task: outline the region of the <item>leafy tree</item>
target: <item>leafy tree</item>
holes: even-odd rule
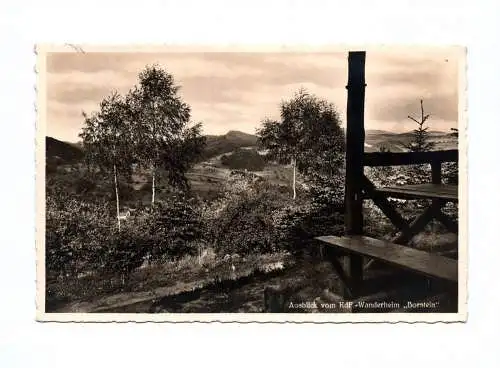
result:
[[[193,127],[187,127],[190,120],[190,107],[181,98],[178,93],[180,88],[175,82],[173,76],[158,66],[154,65],[145,68],[139,75],[139,85],[130,91],[128,99],[134,118],[134,138],[140,163],[151,170],[152,180],[152,191],[151,204],[155,203],[156,180],[158,168],[162,167],[168,171],[168,179],[171,184],[185,185],[186,181],[183,175],[193,161],[200,153],[205,140],[200,136],[201,125],[197,124]]]
[[[202,156],[206,142],[206,138],[200,134],[202,125],[199,123],[191,127],[185,127],[181,132],[177,138],[165,143],[160,146],[160,160],[162,167],[166,170],[167,180],[170,185],[179,187],[181,189],[186,190],[189,186],[185,174],[196,162]]]
[[[104,173],[112,173],[115,191],[118,230],[120,230],[120,200],[118,183],[120,174],[126,175],[130,175],[133,155],[131,136],[131,129],[129,109],[124,98],[116,92],[113,93],[101,101],[100,106],[100,110],[89,115],[83,112],[84,120],[84,126],[79,136],[82,140],[84,150],[89,166],[93,167]]]
[[[280,106],[281,121],[266,119],[262,122],[262,126],[257,132],[259,143],[269,151],[270,157],[276,159],[281,163],[291,163],[293,171],[292,185],[293,189],[293,199],[296,198],[296,170],[314,181],[324,182],[324,178],[334,176],[342,166],[344,158],[343,154],[345,147],[344,134],[340,126],[340,117],[334,105],[309,93],[301,88],[290,101],[283,101]]]
[[[434,143],[429,141],[428,132],[428,127],[424,127],[424,125],[430,116],[430,114],[425,115],[424,113],[423,100],[420,100],[421,110],[421,116],[420,121],[410,116],[407,117],[418,124],[418,128],[413,130],[412,140],[407,144],[405,146],[407,149],[413,152],[419,152],[430,151],[434,147]]]

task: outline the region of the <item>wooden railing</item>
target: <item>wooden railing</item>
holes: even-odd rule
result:
[[[425,164],[439,164],[443,162],[458,162],[458,150],[448,150],[425,152],[403,152],[399,153],[387,152],[375,152],[365,153],[363,157],[363,166],[397,166],[402,165]]]

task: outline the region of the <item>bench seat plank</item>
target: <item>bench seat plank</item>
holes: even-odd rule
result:
[[[416,272],[429,277],[442,279],[454,282],[458,282],[458,265],[457,261],[446,257],[430,253],[405,246],[399,245],[385,241],[363,236],[323,236],[314,238],[331,246],[338,248],[348,253],[361,255]]]
[[[408,199],[440,199],[458,203],[458,186],[456,185],[423,183],[425,184],[394,186],[380,188],[376,188],[376,192],[385,194],[387,196],[395,198]]]

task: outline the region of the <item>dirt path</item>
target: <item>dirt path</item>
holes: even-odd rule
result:
[[[153,298],[150,293],[148,298],[129,299],[127,304],[119,303],[93,311],[98,312],[127,313],[243,313],[262,312],[264,308],[264,290],[265,286],[289,285],[301,285],[302,289],[301,294],[308,293],[305,297],[313,300],[321,293],[323,282],[318,277],[319,272],[325,280],[336,276],[332,273],[328,272],[328,268],[319,270],[320,266],[305,262],[301,262],[281,271],[277,270],[269,273],[261,273],[253,274],[233,280],[229,279],[194,290],[186,287],[184,292],[174,294],[170,294],[160,298]]]

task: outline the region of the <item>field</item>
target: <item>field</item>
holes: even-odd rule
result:
[[[151,177],[145,170],[135,170],[130,181],[121,178],[122,207],[139,211],[124,225],[127,248],[112,256],[118,261],[109,262],[98,257],[100,266],[89,270],[75,261],[77,251],[84,256],[102,246],[84,233],[83,241],[77,230],[70,234],[71,226],[75,226],[106,234],[113,223],[113,189],[105,179],[86,177],[81,158],[81,150],[78,144],[70,144],[47,138],[47,186],[50,195],[64,194],[82,201],[92,198],[103,198],[96,206],[110,203],[109,217],[89,214],[87,219],[76,213],[78,224],[66,225],[73,212],[50,212],[49,221],[61,239],[69,239],[79,245],[68,254],[57,255],[75,265],[74,269],[63,265],[66,271],[47,273],[47,311],[67,312],[261,312],[263,308],[263,293],[266,286],[282,284],[301,285],[301,291],[308,299],[318,297],[337,280],[335,274],[310,252],[310,238],[315,235],[342,231],[342,211],[311,212],[311,203],[306,182],[299,174],[297,179],[298,199],[291,201],[291,168],[266,159],[254,136],[238,132],[230,132],[223,136],[210,136],[203,158],[188,171],[187,176],[195,204],[180,208],[170,203],[173,193],[164,179],[166,173],[158,173],[156,199],[167,203],[163,213],[152,214],[146,209],[151,200]],[[154,247],[171,235],[151,225],[156,219],[187,215],[192,222],[189,229],[179,230],[179,234],[199,230],[202,234],[189,241],[189,249],[184,253],[169,249],[168,257],[154,260],[138,258],[137,267],[124,279],[122,269],[114,267],[123,255],[136,247]],[[449,252],[456,248],[457,239],[438,225],[432,225],[425,232],[414,239],[415,246],[430,246],[433,251]],[[382,146],[394,152],[402,151],[410,136],[379,131],[367,131],[365,151],[378,151]],[[368,202],[365,207],[367,232],[376,236],[389,238],[395,231],[377,208]],[[389,167],[390,174],[372,170],[367,173],[375,182],[412,179],[412,172]],[[433,132],[430,137],[438,149],[456,148],[457,139],[446,133]],[[407,217],[414,216],[420,206],[403,201],[397,205]],[[124,241],[107,235],[105,242]],[[297,253],[293,248],[299,243],[306,248]],[[448,208],[453,214],[457,208]],[[67,203],[66,197],[59,202]]]

